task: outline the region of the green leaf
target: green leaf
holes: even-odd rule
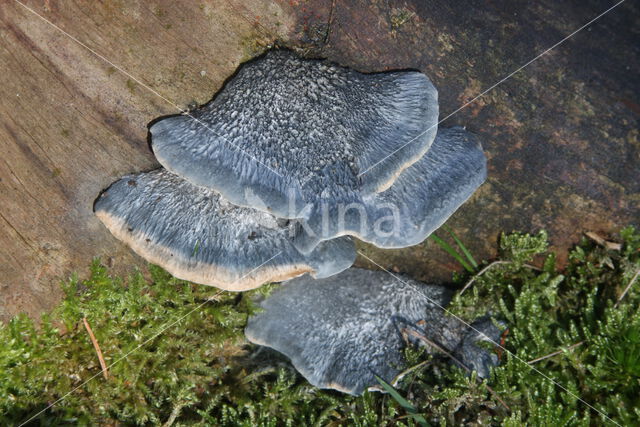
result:
[[[468,271],[472,273],[475,271],[473,267],[450,245],[446,242],[434,234],[429,237],[435,242],[445,251],[454,258]]]
[[[470,252],[466,247],[459,239],[455,233],[448,227],[447,226],[443,226],[443,227],[452,237],[457,245],[463,252],[467,259],[473,267],[473,268],[477,270],[478,264],[475,260]]]
[[[399,394],[397,390],[391,385],[378,376],[376,375],[375,377],[380,384],[391,397],[407,411],[409,416],[419,424],[422,426],[429,426],[425,418],[420,414],[417,411],[413,404],[412,404]]]

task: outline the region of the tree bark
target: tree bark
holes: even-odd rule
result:
[[[148,124],[154,119],[209,100],[241,63],[275,42],[364,71],[378,71],[410,68],[425,71],[439,90],[442,126],[463,125],[481,137],[489,160],[489,180],[448,222],[478,259],[494,257],[500,231],[547,229],[560,255],[587,230],[608,234],[640,218],[640,144],[638,140],[639,90],[638,4],[628,1],[502,82],[504,78],[614,4],[602,1],[538,2],[517,1],[461,2],[406,0],[309,0],[168,2],[55,2],[24,1],[33,12],[12,0],[0,4],[0,117],[0,319],[24,310],[33,316],[52,306],[60,297],[58,281],[76,271],[83,277],[92,257],[99,256],[119,274],[144,262],[110,235],[92,214],[92,205],[99,192],[122,175],[158,166],[146,142]],[[387,252],[362,244],[360,249],[385,267],[406,271],[421,280],[447,280],[455,262],[430,242],[410,248]],[[497,83],[496,87],[458,112],[459,108]]]
[[[637,2],[625,2],[528,65],[530,61],[614,5],[612,1],[480,1],[404,0],[352,1],[312,0],[305,2],[306,10],[296,9],[299,24],[294,38],[316,47],[315,53],[364,72],[409,68],[422,70],[431,78],[439,92],[441,126],[461,125],[480,136],[490,164],[488,181],[447,223],[480,260],[495,257],[500,231],[536,232],[546,228],[562,265],[568,251],[587,230],[609,235],[629,224],[640,225],[640,144],[638,132],[640,80],[640,14]],[[360,249],[385,267],[405,271],[422,280],[447,280],[459,265],[431,242],[400,250],[387,251],[360,244]],[[359,266],[377,268],[361,258]],[[484,96],[465,104],[492,87]]]
[[[163,1],[153,2],[86,2],[28,1],[23,3],[34,12],[12,0],[0,4],[0,79],[0,243],[0,317],[4,319],[22,310],[34,316],[56,303],[61,295],[59,281],[76,271],[83,277],[92,258],[98,256],[118,273],[129,272],[134,265],[144,265],[141,259],[112,237],[92,213],[93,201],[102,190],[122,175],[158,166],[147,143],[147,124],[154,119],[209,100],[238,65],[277,39],[284,39],[294,22],[278,3],[233,1],[181,2]]]

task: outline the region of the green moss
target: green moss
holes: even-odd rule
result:
[[[589,425],[609,421],[602,413],[623,425],[629,425],[640,416],[640,354],[638,344],[640,337],[640,300],[639,283],[616,305],[619,296],[640,268],[640,234],[631,227],[620,232],[623,243],[622,251],[607,250],[585,240],[571,252],[569,266],[562,272],[556,271],[554,255],[544,253],[547,244],[546,235],[531,236],[515,234],[502,237],[500,247],[501,259],[507,261],[488,270],[476,280],[471,291],[456,297],[451,307],[456,314],[469,321],[483,315],[486,309],[492,310],[494,318],[506,321],[510,328],[504,344],[511,354],[505,354],[504,363],[495,370],[491,383],[494,389],[515,412],[501,411],[513,426],[523,422],[535,425],[544,425],[550,420],[571,425]],[[541,270],[537,270],[526,264],[537,256],[545,254]],[[554,379],[561,387],[545,379],[542,374]],[[538,362],[526,363],[544,357]]]
[[[127,79],[126,84],[128,90],[129,90],[131,94],[135,94],[135,90],[137,85],[133,80],[129,79]]]
[[[509,330],[502,343],[510,353],[500,351],[502,362],[488,381],[495,395],[481,382],[450,365],[444,357],[430,356],[419,350],[407,349],[406,356],[411,365],[421,365],[406,375],[398,388],[399,400],[374,392],[358,398],[313,388],[275,354],[246,345],[242,333],[248,315],[255,310],[250,300],[252,295],[271,292],[273,285],[246,294],[232,294],[178,280],[157,267],[149,267],[148,280],[139,272],[124,280],[113,276],[97,261],[92,264],[90,278],[80,282],[76,277],[62,283],[66,296],[60,307],[36,324],[24,316],[18,316],[0,329],[0,424],[18,424],[63,398],[36,418],[40,424],[153,424],[166,423],[212,425],[415,425],[415,414],[408,418],[405,400],[429,422],[442,425],[474,424],[533,425],[597,425],[607,420],[580,400],[577,396],[622,425],[631,425],[640,415],[640,314],[640,282],[633,286],[618,305],[614,304],[640,268],[640,233],[629,227],[621,231],[622,250],[606,250],[585,240],[571,252],[569,266],[561,272],[556,269],[553,254],[546,254],[547,238],[544,232],[534,236],[519,234],[503,235],[500,244],[500,261],[476,277],[472,287],[453,302],[449,309],[469,322],[490,310],[495,319],[507,322]],[[108,365],[109,379],[102,378],[96,353],[81,319],[87,317]],[[543,256],[543,266],[539,271],[527,263]],[[525,362],[566,349],[531,365]]]
[[[242,57],[241,62],[244,62],[254,58],[260,55],[266,51],[270,45],[272,41],[270,35],[266,36],[255,31],[242,38],[240,42],[243,53]]]
[[[415,13],[407,9],[404,8],[400,9],[393,9],[390,16],[391,29],[393,31],[397,30],[413,19],[415,15]]]
[[[166,16],[166,11],[159,7],[157,7],[153,9],[153,13],[156,17],[161,18],[165,16]]]

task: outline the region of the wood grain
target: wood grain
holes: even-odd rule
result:
[[[146,140],[148,123],[159,116],[175,113],[191,104],[207,102],[240,63],[276,39],[284,40],[292,22],[280,5],[270,2],[220,1],[198,2],[79,2],[26,2],[27,6],[111,62],[106,62],[16,2],[4,0],[0,6],[0,118],[0,319],[24,310],[33,315],[52,306],[60,296],[59,281],[75,271],[84,275],[91,259],[97,255],[123,273],[142,263],[131,251],[114,239],[93,215],[92,204],[101,190],[124,174],[152,168],[157,166]]]
[[[97,193],[124,174],[157,166],[146,142],[148,122],[192,103],[206,103],[240,64],[274,41],[366,72],[408,68],[423,70],[439,89],[441,118],[453,111],[612,5],[602,0],[454,2],[438,0],[290,0],[173,2],[169,1],[27,2],[28,6],[132,75],[124,74],[12,0],[0,3],[0,304],[0,319],[23,310],[34,315],[53,305],[60,296],[58,281],[75,271],[84,276],[91,257],[98,256],[120,273],[142,261],[108,233],[91,212]],[[638,4],[629,1],[447,120],[443,126],[462,125],[482,138],[489,161],[489,181],[450,219],[449,224],[478,259],[495,257],[498,237],[501,231],[547,229],[560,255],[578,241],[584,231],[593,231],[610,240],[620,227],[640,221],[640,104]],[[403,250],[383,251],[363,244],[359,249],[386,268],[407,272],[421,280],[448,280],[457,264],[430,242]],[[136,83],[136,78],[161,96]],[[358,265],[373,267],[362,259]]]

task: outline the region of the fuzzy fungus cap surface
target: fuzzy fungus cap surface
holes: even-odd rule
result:
[[[255,288],[266,282],[285,280],[308,272],[322,278],[350,267],[355,259],[355,249],[352,240],[342,238],[334,240],[306,255],[300,254],[291,243],[290,221],[278,219],[264,212],[232,205],[215,192],[192,184],[165,169],[158,170],[126,176],[114,183],[98,197],[94,206],[95,213],[114,236],[127,244],[138,254],[150,262],[159,265],[178,278],[233,291],[242,291]]]
[[[283,218],[305,218],[310,209],[322,200],[331,204],[358,200],[361,195],[379,192],[391,186],[400,173],[420,158],[428,149],[436,134],[438,114],[437,91],[427,77],[420,72],[408,71],[365,74],[324,61],[304,59],[289,51],[276,50],[243,65],[211,102],[187,115],[174,116],[159,120],[150,127],[152,147],[157,158],[164,167],[196,184],[213,189],[234,204],[263,210]]]
[[[439,129],[436,138],[428,152],[420,159],[404,171],[390,188],[385,191],[364,196],[352,208],[343,210],[337,222],[325,221],[323,214],[329,207],[319,204],[305,222],[305,227],[299,227],[294,243],[298,249],[305,253],[311,252],[319,242],[343,235],[350,235],[382,248],[401,248],[419,244],[444,223],[474,192],[487,178],[487,162],[480,143],[476,136],[460,127],[445,129]]]
[[[263,310],[250,318],[245,331],[246,338],[253,343],[272,348],[288,357],[296,369],[314,386],[339,390],[357,396],[370,386],[378,385],[375,374],[390,383],[403,369],[404,362],[402,349],[406,345],[402,337],[402,329],[409,328],[416,330],[453,353],[467,366],[478,371],[480,376],[488,374],[489,367],[497,364],[497,357],[485,349],[475,345],[484,335],[470,334],[468,326],[456,319],[446,315],[442,309],[451,300],[452,292],[443,286],[425,284],[403,276],[401,281],[386,272],[351,268],[331,277],[316,280],[306,275],[287,281],[259,304]],[[499,339],[500,332],[496,329],[486,331],[493,340]]]

